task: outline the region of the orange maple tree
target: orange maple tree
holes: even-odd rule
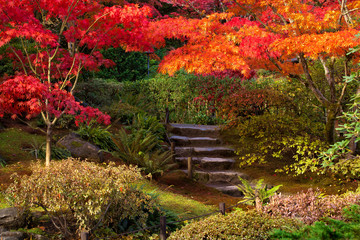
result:
[[[325,134],[328,142],[334,142],[334,129],[336,117],[341,112],[341,106],[348,84],[345,79],[336,74],[337,65],[343,67],[343,76],[349,76],[356,66],[355,64],[359,57],[357,53],[347,54],[350,48],[356,47],[360,42],[355,36],[359,29],[359,17],[360,1],[352,0],[294,0],[290,1],[276,0],[230,0],[226,2],[227,9],[226,13],[215,13],[199,19],[188,19],[181,17],[170,19],[166,19],[153,23],[150,27],[156,34],[158,44],[165,44],[163,38],[176,38],[185,41],[183,46],[173,50],[165,57],[160,66],[160,71],[171,75],[181,69],[200,74],[204,74],[215,71],[235,70],[240,71],[245,76],[249,75],[252,69],[266,69],[279,72],[286,76],[299,81],[310,90],[326,110],[326,119]],[[313,76],[310,66],[313,62],[320,62],[324,72],[322,81],[326,87],[319,87]]]

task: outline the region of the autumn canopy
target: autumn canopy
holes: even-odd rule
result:
[[[170,52],[164,59],[160,66],[160,72],[172,74],[181,69],[200,74],[231,70],[241,71],[244,76],[248,76],[253,69],[266,69],[278,72],[301,83],[310,90],[326,110],[326,139],[330,142],[334,142],[334,125],[336,117],[341,112],[341,104],[348,85],[344,80],[342,76],[349,76],[356,66],[360,56],[356,53],[348,54],[349,49],[359,45],[360,39],[355,37],[359,30],[359,13],[360,1],[334,0],[294,0],[290,1],[278,0],[247,0],[223,1],[225,7],[223,12],[216,12],[197,19],[180,17],[153,22],[150,26],[157,37],[158,44],[164,44],[164,38],[176,38],[184,41],[185,45]],[[326,87],[320,88],[313,78],[310,66],[315,61],[320,62],[324,73],[322,81]],[[335,71],[339,65],[342,69],[341,73]]]
[[[341,112],[341,104],[348,86],[342,76],[349,76],[355,69],[359,57],[357,53],[347,54],[350,48],[356,47],[360,42],[355,36],[359,29],[359,15],[360,1],[352,0],[256,0],[233,0],[168,0],[144,2],[138,0],[139,6],[120,0],[0,0],[0,47],[6,50],[6,57],[12,58],[15,76],[3,76],[0,88],[0,117],[9,114],[14,118],[19,116],[29,118],[40,114],[47,126],[47,165],[50,159],[50,148],[52,127],[63,114],[77,115],[78,122],[94,119],[107,124],[111,121],[108,116],[93,108],[83,106],[72,96],[82,70],[96,71],[101,65],[110,66],[114,63],[103,58],[99,50],[107,47],[122,48],[128,51],[152,51],[156,48],[164,47],[167,39],[177,39],[183,42],[181,46],[170,51],[160,63],[159,71],[173,75],[180,69],[199,74],[206,74],[236,71],[247,77],[252,76],[254,69],[266,69],[278,72],[304,84],[313,94],[326,110],[326,137],[329,142],[334,141],[334,125],[336,117]],[[326,87],[319,88],[309,67],[315,61],[320,62],[324,72],[322,81]],[[156,10],[163,2],[184,9],[170,16],[163,16]],[[338,65],[343,69],[341,73],[337,73]]]

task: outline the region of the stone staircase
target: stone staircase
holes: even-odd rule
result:
[[[168,128],[170,135],[170,140],[175,143],[175,159],[183,171],[187,172],[187,158],[191,156],[194,168],[194,177],[197,181],[231,196],[241,197],[242,193],[237,189],[237,184],[240,184],[239,176],[243,178],[248,179],[246,175],[236,171],[231,170],[235,163],[235,155],[234,150],[230,147],[224,146],[220,137],[220,130],[219,126],[205,125],[177,124],[171,124]]]

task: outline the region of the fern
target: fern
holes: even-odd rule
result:
[[[240,182],[241,181],[242,185],[238,185],[239,190],[243,192],[244,196],[244,199],[238,202],[242,202],[251,205],[255,205],[256,201],[256,197],[260,199],[261,204],[264,204],[268,202],[270,197],[276,193],[282,185],[278,185],[269,189],[268,186],[263,184],[264,179],[261,179],[256,182],[255,187],[252,187],[250,183],[246,180],[240,177],[239,178]]]
[[[166,171],[173,167],[175,165],[171,162],[172,156],[170,151],[159,150],[155,148],[158,143],[156,136],[148,132],[143,138],[143,133],[138,131],[133,134],[126,134],[125,130],[122,129],[119,133],[114,141],[119,151],[114,152],[114,156],[118,157],[128,164],[132,164],[137,165],[142,169],[145,174],[151,174],[155,178],[161,175]]]

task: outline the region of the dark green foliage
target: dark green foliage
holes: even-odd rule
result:
[[[118,149],[112,139],[113,136],[108,130],[110,126],[109,126],[105,128],[101,126],[96,124],[97,123],[93,121],[88,124],[84,124],[79,127],[79,128],[76,132],[79,136],[85,140],[90,142],[100,147],[100,149],[108,151],[114,151]]]
[[[267,239],[271,231],[276,228],[287,229],[298,229],[302,224],[296,220],[277,217],[271,217],[266,214],[253,211],[244,212],[240,210],[233,211],[225,216],[219,215],[214,215],[198,221],[193,221],[179,230],[172,233],[169,239],[183,239],[181,240],[190,239],[195,239],[199,240],[204,239],[237,239],[241,240],[246,239],[252,239],[256,240]]]
[[[133,119],[132,125],[126,128],[131,131],[132,134],[135,134],[139,132],[142,136],[144,138],[146,137],[145,136],[149,134],[153,135],[156,139],[156,141],[159,145],[164,139],[166,131],[164,125],[160,123],[158,119],[156,117],[143,113],[141,113],[136,115]]]
[[[224,123],[225,121],[221,119],[214,116],[210,116],[207,114],[201,111],[200,110],[197,114],[195,113],[193,117],[193,122],[194,124],[209,125],[214,125]]]
[[[34,137],[30,143],[29,143],[27,147],[22,150],[28,151],[37,159],[45,159],[46,153],[45,142],[39,142]],[[70,157],[71,157],[71,153],[66,149],[55,146],[52,146],[51,151],[51,159],[55,159],[59,160],[66,159]]]
[[[195,90],[194,85],[197,80],[197,76],[185,73],[186,72],[178,72],[175,76],[171,77],[167,75],[159,74],[152,78],[147,81],[148,86],[144,92],[148,98],[153,104],[160,116],[163,118],[165,117],[165,109],[168,108],[170,115],[170,122],[191,122],[194,113],[198,111],[193,111],[192,106],[193,99],[197,96]]]
[[[119,95],[122,89],[122,84],[117,82],[107,81],[109,80],[99,79],[94,78],[79,83],[76,88],[75,97],[76,97],[85,104],[95,107],[101,108],[102,107],[111,105],[114,102],[119,101]]]
[[[52,146],[51,151],[51,159],[55,159],[59,160],[66,159],[70,157],[71,157],[71,153],[66,149],[57,147],[56,146]],[[45,159],[46,151],[45,146],[43,146],[40,150],[38,154],[38,158],[43,159]]]
[[[110,105],[111,106],[106,106],[101,109],[109,115],[110,115],[113,123],[118,122],[118,123],[127,124],[125,125],[131,124],[131,123],[133,119],[136,115],[144,112],[141,108],[135,105],[132,105],[126,102],[122,102],[121,100],[117,102]]]
[[[117,136],[115,143],[119,150],[114,153],[114,155],[120,158],[128,164],[138,165],[142,170],[145,174],[151,174],[155,178],[161,175],[166,171],[173,167],[173,165],[171,162],[172,157],[170,151],[165,151],[156,147],[159,142],[156,136],[150,133],[146,133],[144,136],[142,131],[137,131],[133,134],[128,134],[122,129]]]
[[[144,114],[138,114],[133,120],[133,124],[127,128],[132,132],[128,134],[122,129],[116,137],[115,142],[119,150],[113,154],[120,158],[128,164],[136,164],[142,169],[144,173],[149,174],[156,178],[173,167],[171,151],[164,150],[162,146],[165,134],[165,128],[155,117]]]
[[[5,159],[1,156],[0,157],[0,165],[1,167],[5,167],[6,163]]]
[[[127,52],[121,48],[110,48],[102,51],[104,58],[112,60],[116,65],[110,68],[101,67],[99,72],[96,72],[95,75],[97,77],[109,79],[115,79],[120,82],[127,81],[132,81],[139,80],[145,77],[148,71],[147,66],[147,57],[145,53],[135,52]]]
[[[345,221],[336,220],[332,219],[324,219],[323,221],[315,222],[313,225],[307,226],[299,230],[291,232],[283,230],[277,230],[271,235],[271,239],[299,239],[304,240],[311,239],[324,240],[347,239],[360,239],[360,205],[354,205],[344,210],[344,214],[343,214],[346,219]]]
[[[11,60],[6,58],[2,58],[1,60],[0,58],[0,77],[4,75],[5,74],[10,75],[8,76],[12,76],[14,75],[14,71],[12,62]]]

